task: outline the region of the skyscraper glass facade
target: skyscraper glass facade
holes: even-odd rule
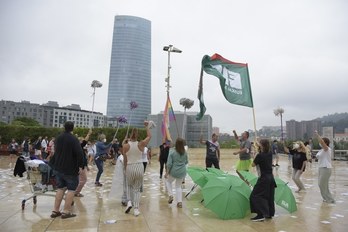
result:
[[[142,18],[131,16],[115,16],[112,47],[110,71],[108,92],[107,109],[107,117],[117,117],[123,115],[129,120],[132,114],[130,125],[139,127],[143,125],[143,122],[151,112],[151,21]],[[139,106],[131,112],[130,105],[130,101],[135,101]]]

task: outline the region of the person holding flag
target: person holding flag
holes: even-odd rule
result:
[[[251,154],[250,155],[251,149],[251,142],[248,140],[249,136],[249,132],[245,131],[242,134],[240,140],[235,130],[233,130],[233,133],[236,140],[240,142],[240,150],[236,152],[233,153],[233,155],[238,155],[239,153],[239,160],[236,165],[236,170],[239,171],[249,171],[250,168],[252,163]]]

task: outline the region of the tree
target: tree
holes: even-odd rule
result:
[[[11,123],[11,125],[18,126],[25,126],[38,127],[42,127],[39,122],[34,119],[26,117],[18,117],[14,119]]]
[[[274,111],[275,116],[280,116],[281,124],[281,141],[284,141],[283,136],[283,125],[282,118],[284,111],[284,109],[280,107],[278,107],[278,108],[274,110]]]

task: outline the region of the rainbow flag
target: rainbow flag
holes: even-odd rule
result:
[[[174,112],[169,96],[167,98],[166,104],[163,115],[162,126],[161,128],[163,141],[164,142],[167,140],[173,141],[172,140],[169,130],[170,126],[170,122],[176,120]]]

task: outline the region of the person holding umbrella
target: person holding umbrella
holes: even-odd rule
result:
[[[252,164],[253,168],[254,167],[259,164],[261,175],[258,179],[251,193],[250,198],[250,208],[252,213],[258,214],[250,220],[257,222],[266,220],[265,218],[271,219],[274,215],[275,211],[274,200],[275,189],[276,185],[274,177],[272,171],[272,163],[273,159],[269,141],[266,139],[260,139],[260,151],[256,156]]]
[[[329,180],[331,175],[332,169],[331,157],[332,151],[330,147],[329,148],[330,143],[329,139],[325,137],[321,138],[317,131],[315,131],[315,135],[318,139],[319,143],[322,149],[317,153],[316,158],[318,159],[319,175],[318,179],[318,183],[320,190],[320,192],[324,202],[331,203],[335,203],[335,201],[329,189]]]

